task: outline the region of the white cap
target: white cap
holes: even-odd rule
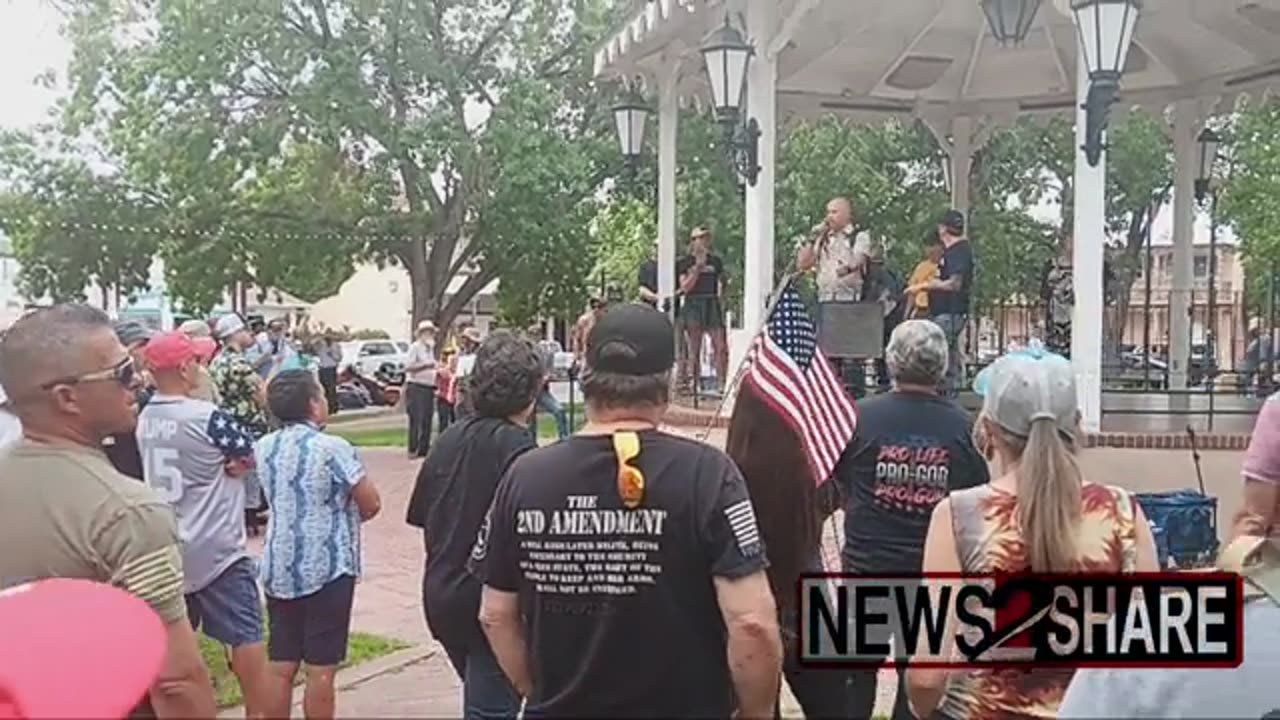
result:
[[[1008,354],[998,359],[975,378],[974,389],[984,399],[983,414],[1005,430],[1019,437],[1027,437],[1036,421],[1052,421],[1060,432],[1070,435],[1075,433],[1078,423],[1078,402],[1074,374],[1070,362],[1065,358],[1034,345],[1028,349]]]
[[[435,332],[436,328],[435,324],[430,320],[423,320],[417,324],[417,330],[419,332],[428,331]]]
[[[236,313],[229,313],[218,318],[215,324],[215,334],[219,340],[226,340],[237,332],[246,328],[244,320]]]

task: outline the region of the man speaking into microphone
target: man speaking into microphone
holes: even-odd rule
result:
[[[830,302],[857,302],[861,300],[865,272],[871,246],[871,236],[867,231],[857,232],[853,222],[853,209],[851,201],[844,197],[836,197],[827,204],[825,221],[815,228],[810,240],[799,248],[796,264],[797,272],[816,271],[817,298],[820,307],[817,315],[820,324],[823,316],[821,305]],[[830,358],[838,367],[840,374],[854,398],[861,397],[865,391],[864,369],[862,361],[843,358]]]

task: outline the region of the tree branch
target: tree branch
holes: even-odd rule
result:
[[[438,311],[437,322],[443,325],[446,320],[450,320],[458,314],[466,304],[472,300],[475,296],[497,277],[498,273],[491,269],[482,269],[478,272],[468,277],[459,289]],[[440,292],[442,297],[446,288],[442,288]]]

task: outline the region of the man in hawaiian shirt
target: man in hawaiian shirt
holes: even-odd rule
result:
[[[255,340],[244,320],[233,312],[217,319],[213,332],[223,345],[222,350],[210,365],[210,373],[222,401],[222,407],[256,440],[269,430],[265,410],[265,384],[246,354],[247,350],[254,346]],[[256,533],[262,523],[257,514],[263,507],[262,495],[255,472],[251,472],[244,478],[245,486],[246,524],[250,531]]]

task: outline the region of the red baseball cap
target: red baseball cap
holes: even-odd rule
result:
[[[171,331],[154,336],[146,346],[144,350],[145,357],[149,365],[156,370],[163,370],[176,369],[199,356],[197,346],[190,336],[180,331]]]
[[[166,632],[160,617],[142,600],[110,585],[79,579],[56,578],[28,583],[0,592],[0,711],[0,720],[47,718],[124,718],[137,706],[160,672],[166,649]]]

